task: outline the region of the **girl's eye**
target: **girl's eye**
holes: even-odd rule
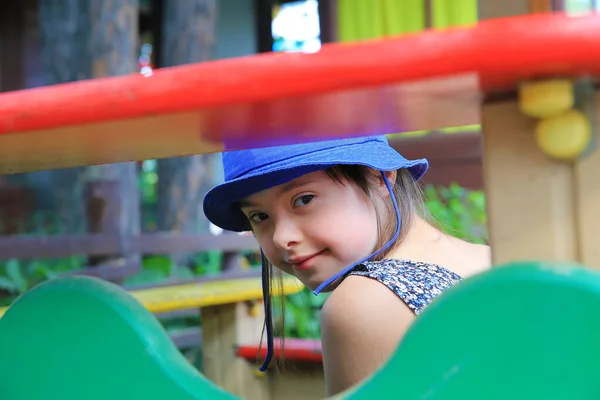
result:
[[[304,195],[300,197],[299,196],[296,200],[295,198],[293,205],[297,207],[301,207],[306,205],[311,202],[314,197],[313,195]]]
[[[263,221],[269,217],[264,213],[257,213],[252,215],[248,218],[251,222],[258,223],[259,223]]]

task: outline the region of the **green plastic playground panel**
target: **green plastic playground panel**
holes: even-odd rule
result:
[[[417,318],[395,353],[381,370],[358,387],[335,398],[341,399],[596,399],[600,398],[600,342],[597,338],[600,326],[600,277],[596,272],[575,266],[532,262],[499,267],[464,281],[444,293]],[[0,399],[15,400],[99,400],[142,399],[197,400],[201,399],[220,400],[237,398],[210,383],[180,354],[154,316],[120,287],[94,278],[70,277],[43,283],[22,296],[0,320]]]

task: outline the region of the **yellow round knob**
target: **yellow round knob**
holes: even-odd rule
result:
[[[239,265],[241,269],[246,270],[250,268],[250,264],[248,259],[245,257],[240,257],[239,264]]]
[[[261,310],[261,304],[255,301],[254,301],[249,304],[248,314],[252,317],[257,317],[259,314]]]
[[[537,124],[535,132],[536,141],[541,150],[550,157],[561,160],[572,160],[576,158],[586,149],[590,142],[592,137],[590,124],[585,115],[578,111],[574,110],[566,111],[568,112],[541,120]]]
[[[543,81],[522,83],[519,88],[519,108],[524,115],[535,118],[544,118],[565,112],[574,106],[574,95],[573,84],[570,80],[562,79],[555,79]]]
[[[260,378],[264,378],[266,376],[266,372],[264,372],[254,368],[253,370],[255,377]]]

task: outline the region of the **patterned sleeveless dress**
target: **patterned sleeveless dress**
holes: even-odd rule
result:
[[[407,260],[393,259],[385,259],[380,261],[366,262],[358,265],[345,276],[354,275],[365,276],[378,281],[386,286],[402,299],[415,314],[419,314],[428,304],[445,290],[462,280],[459,275],[438,265]]]

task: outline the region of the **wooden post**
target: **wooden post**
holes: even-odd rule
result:
[[[537,146],[534,137],[534,120],[523,115],[518,110],[516,100],[485,103],[482,112],[482,128],[484,136],[484,166],[489,232],[493,263],[497,264],[526,259],[576,261],[577,257],[575,204],[572,196],[575,186],[571,165],[556,162],[545,156]]]
[[[5,91],[17,90],[23,88],[23,72],[25,68],[23,64],[23,45],[24,31],[23,22],[24,7],[23,2],[4,2],[0,4],[0,92]]]
[[[93,181],[85,183],[84,195],[88,228],[91,233],[105,233],[119,235],[119,213],[122,205],[118,195],[119,193],[118,182],[114,181]],[[90,265],[98,265],[107,260],[119,256],[123,256],[120,254],[108,254],[100,256],[90,256],[89,261]]]
[[[214,183],[214,166],[219,158],[218,153],[166,158],[157,160],[157,171],[158,177],[157,190],[158,230],[185,233],[209,232],[209,223],[201,211],[202,197]],[[160,8],[162,21],[160,43],[161,59],[157,60],[160,67],[169,67],[207,61],[214,59],[215,43],[215,33],[218,9],[218,2],[214,0],[191,0],[187,1],[165,1]],[[179,265],[189,265],[189,254],[170,254],[174,261]]]
[[[563,9],[564,7],[563,1],[551,0],[505,0],[501,1],[491,0],[478,0],[478,14],[479,20],[508,17],[522,15],[532,13],[550,12]]]
[[[4,187],[0,185],[0,235],[17,235],[30,229],[30,221],[28,220],[31,215],[33,208],[33,197],[31,191],[24,187],[14,187],[8,186]]]
[[[576,231],[579,244],[579,261],[585,265],[600,270],[600,224],[600,208],[598,204],[600,197],[600,180],[598,176],[600,169],[600,150],[596,142],[596,148],[587,156],[575,162],[573,167],[574,193],[574,200],[577,220]],[[587,113],[592,119],[592,127],[598,128],[598,118],[600,114],[600,91],[596,91],[591,101],[588,105]],[[598,132],[593,132],[596,136],[596,141],[598,140]]]
[[[138,22],[139,6],[137,0],[66,0],[60,1],[38,0],[39,32],[46,85],[70,82],[86,79],[131,74],[137,70],[136,54],[138,49]],[[135,162],[75,168],[56,169],[49,172],[55,202],[53,211],[58,215],[67,233],[85,233],[85,213],[82,194],[85,182],[91,180],[114,180],[120,182],[120,194],[123,204],[120,215],[120,232],[124,234],[139,233],[139,197],[137,187],[137,171]]]
[[[552,11],[554,8],[553,0],[529,0],[529,6],[528,8],[530,13],[540,13]]]
[[[600,250],[597,245],[600,240],[600,211],[596,205],[600,196],[600,183],[597,178],[597,173],[600,169],[600,151],[596,149],[574,162],[556,161],[545,156],[534,141],[534,120],[523,115],[518,110],[516,100],[507,101],[486,103],[483,108],[484,164],[490,238],[494,264],[527,259],[580,262],[590,267],[600,269]],[[598,92],[595,101],[586,114],[593,117],[600,113]]]
[[[247,303],[232,303],[201,308],[202,338],[202,372],[211,381],[235,395],[247,400],[264,400],[270,398],[269,378],[267,374],[260,374],[257,366],[236,355],[236,347],[240,345],[260,343],[264,317],[261,306],[253,308]]]
[[[479,20],[507,17],[527,14],[533,12],[540,12],[539,1],[529,0],[505,0],[501,1],[491,0],[478,0],[478,14]]]
[[[595,205],[600,197],[600,183],[595,176],[600,167],[600,152],[596,150],[587,156],[571,163],[556,161],[544,155],[535,143],[534,134],[535,120],[520,113],[515,95],[512,99],[499,101],[486,101],[482,108],[482,129],[484,136],[484,165],[490,239],[494,264],[530,259],[579,262],[594,268],[600,268],[600,249],[596,246],[600,239],[600,209]],[[479,4],[480,19],[505,17],[530,12],[547,12],[556,8],[556,2],[544,1],[509,0],[502,2],[491,0],[482,0]],[[589,116],[600,113],[597,100],[587,111]]]
[[[95,275],[112,281],[121,284],[124,278],[138,272],[141,268],[141,255],[132,253],[131,244],[135,230],[132,233],[127,221],[123,222],[125,197],[122,192],[128,189],[123,187],[118,180],[97,180],[86,182],[84,189],[84,194],[87,222],[90,233],[102,233],[117,236],[120,248],[118,253],[102,255],[92,255],[88,257],[89,268],[84,269],[82,273]]]

